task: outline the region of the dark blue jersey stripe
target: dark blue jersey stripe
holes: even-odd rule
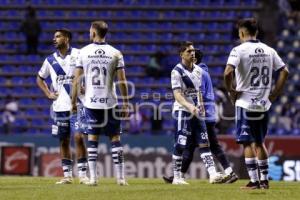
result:
[[[61,75],[65,76],[66,74],[65,72],[59,63],[56,59],[53,54],[49,56],[48,55],[47,60],[54,70],[57,76]],[[71,89],[70,84],[63,84],[63,86],[68,94],[70,94]]]

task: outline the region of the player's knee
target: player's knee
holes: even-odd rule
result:
[[[184,150],[185,150],[185,147],[187,146],[177,143],[176,143],[174,147],[174,151],[173,154],[176,155],[182,155]]]
[[[74,138],[75,142],[78,143],[82,142],[83,138],[82,134],[78,133],[75,133]]]
[[[68,138],[62,138],[64,139],[60,139],[60,143],[61,147],[69,147],[70,141],[70,139]]]
[[[114,135],[110,137],[111,142],[119,142],[120,140],[120,135]]]
[[[219,144],[213,145],[215,144],[211,144],[210,147],[211,152],[216,155],[217,155],[223,152],[223,151],[220,145]]]

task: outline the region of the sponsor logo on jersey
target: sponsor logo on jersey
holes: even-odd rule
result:
[[[108,98],[101,98],[95,96],[95,95],[92,97],[90,97],[90,103],[95,103],[99,102],[100,103],[107,103],[108,102]]]
[[[101,55],[105,54],[105,51],[101,49],[97,49],[95,52],[96,55]]]
[[[256,54],[263,54],[264,52],[265,51],[261,48],[256,48],[255,51]]]

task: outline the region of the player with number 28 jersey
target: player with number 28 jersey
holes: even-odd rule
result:
[[[244,108],[248,110],[263,112],[269,110],[271,103],[268,98],[271,90],[272,78],[272,72],[276,71],[285,66],[282,60],[274,49],[257,40],[249,40],[234,48],[231,52],[229,56],[227,64],[231,65],[235,67],[236,75],[236,81],[237,83],[236,90],[242,93],[240,97],[236,102],[236,106]]]

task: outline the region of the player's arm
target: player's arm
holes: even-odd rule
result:
[[[269,96],[269,100],[272,102],[274,102],[276,98],[280,95],[282,91],[289,74],[289,71],[287,67],[282,67],[284,68],[280,69],[279,76],[275,84],[275,86],[270,95]]]
[[[58,95],[57,93],[51,92],[48,86],[44,80],[43,78],[38,75],[36,81],[38,86],[49,99],[53,100],[57,99]]]
[[[76,106],[78,94],[78,90],[80,89],[80,79],[83,73],[83,68],[79,67],[76,67],[75,71],[74,72],[74,76],[72,84],[72,91],[71,100],[72,108],[72,112],[76,112],[77,110],[77,106]]]
[[[122,116],[120,117],[127,117],[129,113],[128,109],[129,107],[128,86],[125,72],[124,68],[121,68],[117,69],[117,74],[118,84],[121,96],[123,102],[122,107]]]
[[[235,102],[238,97],[238,96],[240,93],[236,91],[237,90],[233,87],[234,75],[234,69],[235,69],[233,65],[227,64],[227,65],[224,72],[224,79],[225,87],[229,94],[230,99],[233,105]]]
[[[42,90],[46,97],[52,100],[53,100],[57,99],[58,95],[57,93],[53,92],[51,92],[45,80],[50,74],[48,61],[46,60],[45,60],[41,68],[38,73],[36,80],[36,82],[39,88]]]
[[[198,115],[199,111],[199,109],[197,107],[186,100],[182,93],[182,90],[180,89],[177,89],[173,90],[174,97],[176,101],[188,110],[190,110],[188,111],[194,115]]]

